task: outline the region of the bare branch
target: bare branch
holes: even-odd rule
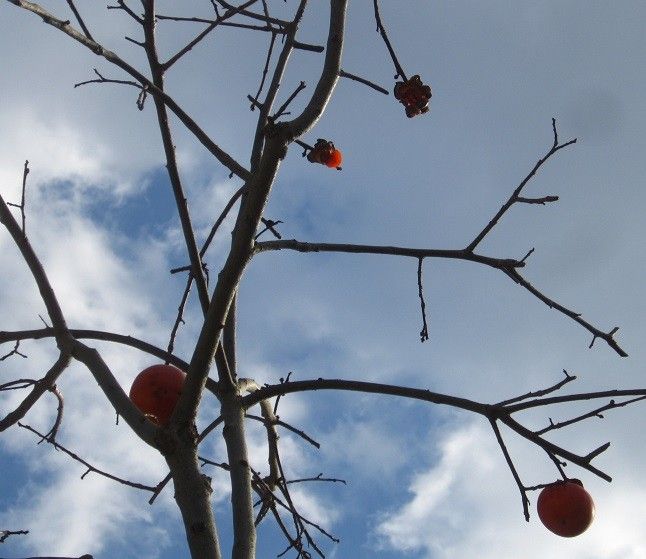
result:
[[[293,239],[258,242],[255,246],[255,252],[287,249],[302,252],[330,252],[364,254],[375,254],[422,258],[444,258],[466,260],[486,265],[500,270],[517,283],[521,285],[541,301],[577,322],[593,334],[595,339],[600,337],[621,356],[625,357],[627,354],[612,337],[618,331],[617,327],[606,334],[581,318],[580,314],[567,308],[546,296],[521,276],[517,269],[525,266],[524,260],[504,259],[494,258],[476,254],[468,249],[451,250],[447,249],[417,249],[406,247],[399,247],[376,245],[362,245],[338,243],[309,243]]]
[[[377,245],[366,245],[339,243],[314,243],[299,241],[295,239],[259,242],[255,244],[255,252],[261,252],[279,250],[293,250],[304,253],[317,252],[331,252],[361,254],[374,254],[400,256],[416,258],[443,258],[465,260],[487,265],[494,268],[501,269],[520,267],[525,266],[520,261],[512,259],[502,259],[489,257],[469,252],[463,249],[417,249],[413,248]]]
[[[396,56],[385,29],[381,20],[378,3],[378,0],[373,0],[374,12],[377,26],[377,30],[380,34],[388,50],[396,70],[395,80],[399,76],[405,81],[408,79]]]
[[[14,355],[17,355],[24,358],[27,358],[27,356],[19,351],[20,339],[15,342],[14,348],[8,353],[3,356],[0,357],[0,362],[5,360]]]
[[[29,533],[29,531],[27,530],[19,530],[15,531],[9,530],[0,530],[0,543],[4,543],[10,536],[15,535],[25,535]]]
[[[515,467],[512,459],[500,432],[499,428],[495,420],[490,418],[490,424],[494,432],[499,445],[503,453],[506,462],[518,487],[521,494],[522,504],[525,520],[528,521],[530,517],[529,512],[529,501],[527,497],[525,488]]]
[[[298,94],[299,92],[303,90],[306,86],[305,82],[301,81],[292,94],[288,98],[280,107],[272,117],[273,122],[279,118],[284,115],[289,114],[285,112],[289,105]]]
[[[600,338],[604,340],[616,353],[622,357],[627,357],[628,355],[619,345],[612,336],[618,331],[618,327],[613,328],[612,330],[606,333],[600,330],[582,318],[580,314],[563,306],[545,295],[526,280],[521,275],[517,270],[509,268],[502,271],[511,278],[516,283],[520,285],[551,308],[556,310],[569,317],[593,334],[593,340],[589,347],[591,348],[595,339]]]
[[[532,169],[516,188],[508,199],[492,219],[467,247],[467,251],[473,251],[477,246],[493,228],[514,203],[521,201],[527,203],[541,203],[557,201],[558,197],[550,196],[538,199],[520,198],[520,193],[526,185],[535,175],[545,162],[558,151],[566,147],[575,143],[576,139],[570,140],[562,144],[558,144],[558,137],[556,129],[556,121],[553,117],[552,124],[554,138],[552,146],[545,156],[538,160]]]
[[[66,0],[69,6],[73,12],[80,26],[88,39],[93,40],[93,38],[90,32],[84,22],[73,1],[74,0]]]
[[[575,394],[536,399],[504,406],[506,411],[511,414],[537,407],[572,402],[598,399],[628,397],[637,397],[635,401],[640,400],[642,396],[646,396],[646,389],[624,389],[622,390],[610,390]]]
[[[138,489],[153,492],[155,488],[147,485],[130,481],[111,474],[94,466],[70,450],[39,432],[35,429],[28,425],[18,423],[19,426],[35,434],[41,438],[41,441],[45,440],[57,450],[62,451],[76,461],[84,465],[87,469],[85,473],[81,476],[81,480],[90,473],[95,473],[124,485]]]
[[[290,22],[273,17],[268,16],[255,13],[248,10],[241,10],[240,14],[246,17],[262,21],[267,24],[271,24],[276,25],[282,27],[286,27],[290,25]],[[223,7],[228,10],[234,10],[237,8],[224,0],[215,0]]]
[[[340,68],[344,40],[347,0],[331,0],[330,19],[325,59],[322,73],[309,102],[300,115],[287,123],[291,139],[300,137],[314,126],[323,113],[330,99],[339,77]]]
[[[532,198],[520,197],[520,196],[516,198],[516,202],[520,203],[545,205],[546,203],[555,202],[559,200],[559,196],[551,195],[540,198]]]
[[[268,125],[273,123],[269,120],[269,116],[274,104],[287,63],[294,47],[295,36],[306,5],[306,0],[300,0],[300,2],[285,38],[284,44],[275,66],[273,74],[264,102],[260,103],[260,112],[257,120],[250,161],[252,173],[257,167],[261,159],[265,145],[265,139]]]
[[[283,421],[276,417],[272,422],[275,425],[283,427],[294,433],[299,436],[318,449],[320,449],[320,444],[309,436],[303,431]],[[266,424],[267,420],[262,417],[250,414],[246,414],[245,417],[258,421],[262,422]]]
[[[342,379],[327,379],[319,378],[310,380],[296,381],[289,381],[274,385],[265,385],[256,391],[241,398],[241,404],[247,409],[265,399],[286,394],[322,390],[333,390],[352,391],[397,396],[439,404],[447,405],[488,416],[491,406],[467,399],[434,392],[427,390],[380,383]]]
[[[126,12],[131,18],[141,25],[143,25],[143,18],[138,15],[131,9],[127,6],[124,0],[117,0],[117,6],[112,6],[108,5],[106,9],[110,10],[114,9],[118,10],[122,10]]]
[[[563,370],[565,378],[548,388],[536,391],[531,391],[523,395],[498,402],[495,406],[507,406],[510,404],[531,398],[543,396],[550,393],[558,390],[566,384],[575,380],[578,377],[569,375],[565,369]]]
[[[61,353],[56,361],[42,379],[33,382],[33,387],[29,394],[26,396],[16,409],[6,414],[0,421],[0,432],[3,431],[19,422],[42,396],[46,392],[51,390],[56,380],[68,366],[71,360],[70,353]]]
[[[389,94],[388,90],[364,78],[362,78],[354,74],[352,74],[341,69],[338,76],[345,78],[361,83],[377,91],[386,95],[390,95]]]
[[[499,418],[501,422],[505,424],[517,433],[526,439],[549,452],[561,457],[593,473],[606,481],[610,481],[613,479],[607,474],[594,466],[589,462],[598,454],[592,453],[585,456],[580,456],[555,444],[540,437],[539,435],[528,429],[507,415]]]
[[[242,185],[232,196],[216,220],[207,237],[200,251],[200,256],[203,258],[218,229],[226,218],[230,210],[237,201],[244,193],[246,189],[246,185]]]
[[[422,269],[423,259],[421,256],[418,260],[417,278],[418,288],[418,294],[420,301],[421,311],[423,324],[422,328],[420,332],[421,343],[429,339],[427,319],[426,318],[426,306],[423,294],[422,277]]]
[[[542,435],[550,431],[563,428],[586,419],[595,417],[603,419],[602,413],[605,411],[625,406],[646,399],[646,395],[619,402],[615,401],[614,399],[609,401],[609,403],[594,409],[589,412],[582,414],[571,419],[555,423],[550,420],[550,425],[542,429],[536,431],[537,435]]]
[[[169,356],[173,352],[175,340],[180,325],[184,323],[183,316],[186,303],[188,299],[193,281],[193,277],[190,273],[189,275],[184,292],[180,302],[178,306],[176,319],[172,328],[167,349]]]
[[[213,31],[218,24],[243,11],[251,5],[257,2],[257,0],[249,0],[237,8],[228,11],[223,15],[219,17],[208,26],[183,48],[168,60],[160,65],[161,67],[162,73],[164,73],[183,56],[189,52],[209,34]]]
[[[105,78],[95,67],[93,70],[98,77],[97,79],[88,80],[74,84],[75,89],[76,88],[84,85],[96,83],[109,83],[123,85],[127,85],[132,86],[138,89],[142,87],[140,83],[130,80],[125,80],[111,79]]]
[[[262,72],[261,80],[259,85],[258,90],[254,97],[250,99],[252,102],[250,109],[253,111],[256,106],[262,109],[262,105],[257,101],[262,91],[266,79],[271,58],[276,38],[276,33],[272,31],[270,42],[267,53],[264,66]]]

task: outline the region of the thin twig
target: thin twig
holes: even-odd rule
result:
[[[7,202],[6,205],[9,206],[19,208],[21,212],[21,229],[24,237],[26,237],[26,220],[25,207],[26,185],[26,180],[29,173],[28,160],[26,160],[24,165],[22,185],[22,191],[21,200],[20,204],[11,203]]]
[[[423,324],[422,328],[420,332],[420,339],[422,343],[429,339],[427,319],[426,316],[426,306],[423,293],[422,276],[422,269],[423,259],[421,256],[418,260],[417,278],[418,288],[418,294],[420,301],[421,311]]]
[[[313,482],[317,481],[324,482],[337,483],[341,483],[347,486],[347,481],[343,479],[337,478],[329,478],[323,477],[322,472],[316,476],[307,478],[303,478],[288,480],[284,483],[289,484],[308,482]]]
[[[558,390],[566,384],[575,380],[576,380],[577,376],[569,375],[565,369],[562,370],[565,375],[565,378],[553,385],[545,389],[535,391],[531,391],[525,394],[512,398],[498,402],[495,406],[507,406],[510,404],[536,397],[540,397]]]
[[[78,22],[86,36],[89,40],[94,40],[90,32],[85,24],[76,7],[74,4],[73,0],[66,0],[69,6],[73,12]]]
[[[498,427],[495,419],[490,418],[490,424],[493,430],[506,462],[515,480],[521,494],[524,516],[526,521],[529,521],[530,516],[528,507],[529,501],[527,497],[525,488],[520,478]]]
[[[127,6],[124,0],[117,0],[117,6],[107,6],[108,10],[116,9],[125,11],[131,18],[141,25],[143,25],[143,18],[138,15],[131,9]]]
[[[189,52],[210,33],[214,30],[217,25],[223,21],[239,13],[257,1],[258,0],[249,0],[238,7],[228,11],[222,16],[218,18],[208,26],[184,47],[173,56],[165,62],[161,64],[162,73],[164,73],[183,56]]]
[[[389,94],[388,90],[366,79],[350,73],[343,70],[339,72],[340,77],[346,78],[363,84],[377,91],[386,95],[390,95]]]
[[[520,198],[520,193],[526,185],[535,175],[545,162],[557,152],[566,147],[576,143],[576,138],[561,144],[559,144],[558,136],[556,126],[556,121],[553,117],[552,121],[553,137],[553,144],[547,153],[541,158],[537,162],[531,170],[515,189],[509,198],[490,221],[466,248],[469,252],[473,251],[477,246],[493,228],[514,203],[521,201],[528,203],[542,203],[554,201],[559,197],[550,196],[535,200],[539,201],[529,202],[533,199],[525,198]]]
[[[373,0],[375,18],[377,25],[377,30],[380,34],[388,50],[396,70],[395,80],[400,76],[405,81],[407,81],[407,77],[396,56],[393,48],[387,35],[385,28],[382,23],[379,11],[378,0]]]
[[[29,533],[29,530],[15,530],[17,531],[9,530],[0,530],[0,543],[4,543],[10,536],[15,535],[25,535]]]
[[[283,427],[296,434],[318,449],[320,449],[321,444],[310,437],[303,431],[283,421],[276,417],[270,424],[277,425]],[[269,422],[262,417],[247,413],[245,417],[267,424]]]
[[[185,289],[177,310],[177,315],[171,332],[167,349],[167,353],[171,355],[173,351],[176,336],[180,325],[184,323],[183,316],[186,303],[188,299],[193,281],[193,275],[189,274]]]
[[[641,396],[620,402],[611,399],[607,404],[573,418],[555,423],[550,419],[550,424],[545,428],[535,431],[537,435],[542,435],[550,431],[563,428],[586,419],[594,417],[603,419],[602,412],[621,407],[646,399],[646,396]]]
[[[307,87],[304,81],[301,81],[294,91],[283,104],[279,108],[273,116],[271,117],[273,122],[282,116],[282,115],[287,114],[286,110],[289,105],[298,94],[301,91]]]
[[[130,481],[113,475],[100,469],[95,467],[85,460],[81,458],[76,454],[53,440],[48,440],[45,435],[28,425],[19,422],[18,425],[23,428],[35,434],[52,445],[55,449],[63,452],[86,467],[87,471],[81,476],[81,480],[90,473],[95,473],[102,476],[127,486],[147,491],[154,492],[155,488],[154,487]]]
[[[0,362],[14,355],[17,355],[24,358],[27,358],[27,356],[19,351],[20,340],[16,340],[15,343],[14,348],[8,353],[3,356],[0,356]]]
[[[256,95],[252,99],[252,103],[250,109],[253,111],[257,104],[261,109],[262,105],[257,101],[263,89],[264,85],[266,79],[273,50],[276,38],[276,33],[272,31],[271,36],[270,42],[267,53],[264,66],[262,72],[261,80]]]

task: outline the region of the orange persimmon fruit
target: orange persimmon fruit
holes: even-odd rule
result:
[[[333,142],[323,139],[318,139],[313,148],[311,148],[307,154],[307,158],[310,162],[319,163],[328,167],[339,169],[343,158],[341,151],[336,149]]]
[[[539,495],[537,503],[538,516],[547,529],[562,537],[574,537],[583,533],[592,523],[594,516],[594,504],[591,496],[584,488],[581,482],[575,479],[558,481],[545,487]]]
[[[169,421],[181,394],[184,381],[186,376],[184,372],[174,366],[165,364],[158,364],[147,368],[140,372],[134,380],[130,390],[129,397],[136,407],[152,421],[161,425],[166,425]]]
[[[337,149],[335,149],[329,153],[325,161],[325,165],[331,168],[338,168],[341,166],[343,158],[341,151]]]

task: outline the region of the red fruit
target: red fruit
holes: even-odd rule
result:
[[[592,523],[594,516],[594,503],[589,493],[584,489],[580,480],[572,479],[564,481],[558,481],[544,488],[539,495],[537,503],[537,509],[539,517],[544,525],[555,534],[565,537],[573,537],[582,534]]]
[[[328,156],[325,162],[326,165],[331,168],[339,168],[341,164],[343,159],[341,151],[335,148]]]
[[[179,399],[186,375],[183,371],[171,365],[155,365],[142,370],[135,379],[131,387],[129,396],[131,400],[140,411],[148,416],[151,421],[163,425],[167,424]]]

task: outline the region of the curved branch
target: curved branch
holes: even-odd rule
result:
[[[70,329],[70,334],[77,339],[92,339],[117,343],[131,347],[154,356],[179,368],[184,371],[188,371],[189,363],[177,356],[169,353],[165,350],[132,336],[97,330],[83,329]],[[42,329],[18,331],[12,332],[0,331],[0,344],[9,341],[31,339],[40,339],[54,336],[54,331],[51,327]],[[206,387],[212,393],[217,396],[220,390],[217,382],[210,378],[207,378]]]
[[[467,399],[426,390],[387,384],[339,379],[319,379],[312,380],[283,382],[276,385],[266,385],[253,393],[243,397],[240,402],[247,408],[268,398],[285,394],[321,390],[340,390],[396,396],[450,406],[473,412],[486,417],[493,426],[496,421],[500,421],[522,437],[542,448],[552,455],[561,457],[591,472],[607,481],[611,481],[611,477],[590,463],[593,459],[608,448],[610,443],[605,444],[583,456],[578,455],[541,437],[539,433],[527,428],[510,416],[515,412],[537,406],[563,402],[605,397],[609,395],[622,396],[646,396],[646,389],[626,390],[617,390],[549,398],[519,403],[514,405],[486,404]],[[645,400],[637,397],[629,402],[609,405],[606,409]]]
[[[42,396],[46,392],[51,390],[56,380],[60,375],[68,366],[71,360],[70,353],[61,353],[56,361],[42,379],[34,383],[31,391],[23,400],[14,411],[10,412],[0,420],[0,431],[3,431],[19,422]]]
[[[289,31],[286,36],[285,42],[277,61],[273,74],[264,102],[260,104],[260,111],[258,116],[250,160],[252,173],[256,168],[260,161],[264,145],[266,129],[269,122],[269,116],[273,107],[287,63],[294,47],[295,36],[297,31],[299,22],[302,17],[306,2],[301,0],[293,20],[290,24]]]
[[[339,390],[397,396],[455,407],[487,416],[490,414],[491,406],[468,399],[435,392],[428,390],[372,382],[341,379],[327,379],[320,378],[311,380],[295,381],[288,381],[275,385],[265,385],[254,392],[241,398],[241,403],[245,409],[269,398],[291,393],[321,390]]]
[[[326,49],[326,54],[322,73],[309,102],[300,115],[287,123],[291,135],[291,139],[299,137],[313,127],[322,115],[331,97],[332,93],[339,78],[344,39],[347,0],[331,0],[330,19]]]
[[[128,346],[139,350],[154,356],[163,361],[167,361],[172,364],[183,370],[187,370],[189,366],[187,362],[161,348],[132,336],[114,333],[106,331],[86,329],[70,329],[70,334],[77,339],[90,339],[113,342]],[[14,331],[0,331],[0,344],[9,341],[32,339],[36,340],[55,336],[54,328],[43,328],[41,329]]]

